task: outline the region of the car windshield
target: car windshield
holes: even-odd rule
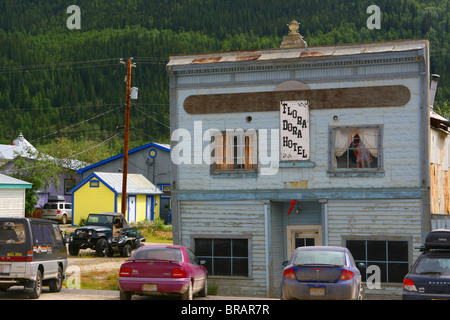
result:
[[[344,252],[338,251],[308,250],[303,251],[298,251],[294,259],[293,264],[296,265],[336,265],[341,266],[345,265],[345,257]]]
[[[0,222],[0,244],[8,243],[9,244],[17,244],[24,243],[26,238],[25,231],[25,226],[23,223],[11,222]]]
[[[91,215],[93,214],[89,215],[87,221],[86,220],[86,225],[104,225],[108,226],[108,225],[112,226],[113,224],[113,222],[114,216],[110,215]]]
[[[432,274],[434,273],[442,275],[450,275],[450,255],[445,256],[423,256],[418,262],[415,269],[415,273],[422,274]]]
[[[135,260],[143,260],[148,259],[163,260],[178,261],[182,261],[182,257],[180,249],[176,248],[142,248],[136,252],[132,259]]]

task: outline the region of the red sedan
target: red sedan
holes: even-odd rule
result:
[[[203,265],[205,261],[199,261],[193,252],[188,248],[183,246],[167,245],[153,245],[140,247],[127,261],[122,264],[119,274],[120,300],[130,300],[133,295],[161,295],[176,294],[181,295],[182,299],[188,300],[192,300],[193,295],[197,293],[204,298],[207,294],[207,271]]]

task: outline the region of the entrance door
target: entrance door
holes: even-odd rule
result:
[[[131,194],[128,198],[128,222],[132,223],[136,222],[136,196],[131,196]]]
[[[287,254],[289,259],[297,247],[308,246],[317,246],[322,245],[322,225],[310,225],[306,226],[302,225],[303,226],[287,226]]]
[[[147,201],[146,216],[146,220],[151,221],[155,220],[154,219],[154,197],[152,194],[151,196],[147,196]]]

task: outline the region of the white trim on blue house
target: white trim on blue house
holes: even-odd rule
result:
[[[123,158],[124,154],[122,153],[120,154],[91,165],[78,170],[77,169],[77,173],[83,174],[85,172],[93,169],[100,166],[118,159]],[[152,143],[154,142],[147,144],[131,150],[128,153],[128,155],[132,154],[147,148],[151,147],[155,147],[165,151],[170,152],[170,148],[166,148],[164,145],[157,143]]]

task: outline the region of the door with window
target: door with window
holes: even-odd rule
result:
[[[287,226],[287,254],[289,259],[296,248],[306,246],[317,246],[322,245],[322,225],[311,225],[305,226]]]

